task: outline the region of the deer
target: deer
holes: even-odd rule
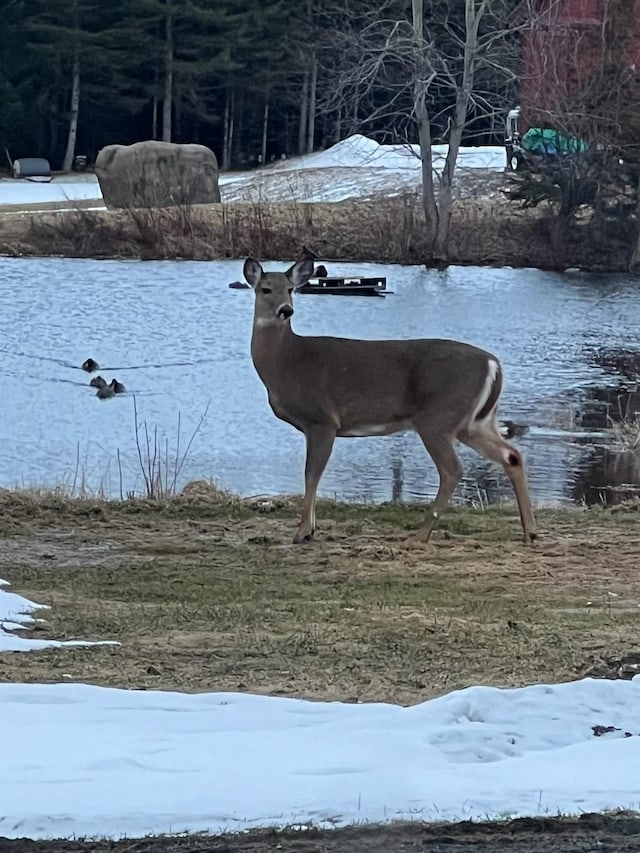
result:
[[[259,261],[250,256],[244,261],[243,273],[255,296],[251,346],[252,363],[267,391],[269,404],[275,415],[304,434],[306,444],[305,485],[301,517],[293,543],[311,541],[316,529],[315,507],[318,487],[337,437],[381,436],[412,429],[418,434],[439,475],[438,490],[415,537],[418,542],[427,543],[463,474],[455,444],[457,440],[502,466],[515,492],[525,543],[532,543],[537,535],[522,454],[498,432],[497,409],[503,383],[503,369],[497,356],[470,344],[447,339],[365,340],[324,336],[300,336],[292,330],[293,293],[308,281],[314,270],[314,256],[306,250],[286,272],[265,272]]]

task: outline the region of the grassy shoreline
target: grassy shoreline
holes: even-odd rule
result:
[[[290,544],[298,508],[298,500],[247,501],[199,495],[160,502],[145,500],[114,502],[0,492],[0,573],[16,591],[50,607],[34,636],[68,639],[117,640],[121,645],[0,655],[0,680],[12,681],[82,681],[125,688],[240,691],[343,701],[385,701],[410,704],[474,683],[513,686],[539,681],[561,681],[601,672],[606,659],[636,651],[640,579],[636,568],[640,544],[640,501],[614,509],[538,509],[541,538],[533,548],[521,545],[516,508],[451,509],[428,546],[414,544],[409,533],[421,523],[423,506],[355,506],[321,501],[316,541],[299,547]]]
[[[275,260],[296,257],[304,244],[325,261],[342,261],[413,264],[431,264],[424,216],[418,192],[396,196],[332,203],[272,202],[240,202],[161,209],[108,211],[84,209],[84,204],[69,203],[66,210],[0,211],[0,255],[45,257],[56,256],[102,259],[110,258],[215,260],[251,256]],[[614,221],[570,223],[563,231],[563,240],[557,240],[558,222],[550,207],[528,209],[500,194],[458,199],[453,210],[448,262],[463,265],[531,267],[554,270],[573,268],[613,272],[628,271],[631,251],[628,238]]]

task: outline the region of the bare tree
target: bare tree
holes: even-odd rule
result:
[[[451,217],[454,202],[453,180],[462,139],[471,121],[506,108],[515,78],[514,35],[519,26],[509,18],[514,4],[508,0],[463,0],[464,16],[455,14],[452,4],[431,0],[411,0],[411,8],[398,0],[384,0],[375,11],[360,8],[353,12],[349,25],[332,34],[335,50],[346,58],[334,71],[334,83],[330,90],[323,86],[322,110],[340,113],[347,131],[366,130],[367,124],[382,118],[393,121],[396,139],[411,143],[422,164],[422,199],[433,260],[443,262],[447,260]],[[449,143],[442,169],[434,169],[432,146],[435,139]],[[493,92],[485,86],[490,78]]]

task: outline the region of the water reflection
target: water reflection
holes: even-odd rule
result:
[[[301,435],[274,417],[248,356],[253,294],[226,287],[241,274],[242,262],[133,262],[56,259],[0,259],[0,390],[4,410],[0,423],[0,485],[70,483],[79,466],[87,486],[118,494],[121,474],[124,492],[143,488],[134,429],[133,397],[135,393],[140,421],[175,453],[179,415],[182,448],[208,405],[210,409],[182,469],[182,481],[210,476],[239,494],[301,492],[304,445]],[[452,268],[442,271],[364,264],[333,264],[335,275],[385,275],[394,294],[383,300],[306,295],[298,297],[293,325],[298,333],[370,338],[449,337],[469,341],[499,354],[507,375],[500,416],[531,426],[529,434],[512,439],[525,454],[534,502],[617,500],[640,482],[635,456],[615,453],[607,441],[607,426],[620,415],[640,409],[638,390],[640,355],[628,345],[640,339],[637,281],[629,277],[503,269]],[[437,489],[437,474],[416,435],[404,434],[376,439],[339,439],[321,486],[321,494],[348,500],[429,500]],[[466,475],[457,492],[458,501],[493,503],[513,494],[502,474],[467,448],[460,449]],[[79,368],[88,353],[117,374],[131,393],[99,402]],[[109,297],[109,324],[96,321],[95,302]]]
[[[640,351],[605,346],[588,352],[588,357],[593,364],[602,369],[613,384],[608,387],[595,387],[586,389],[583,401],[583,408],[578,417],[578,423],[586,430],[609,430],[613,428],[614,438],[608,437],[608,441],[595,442],[586,449],[580,465],[572,479],[571,493],[574,500],[588,505],[601,504],[606,506],[613,505],[640,494],[640,446],[630,447],[631,439],[640,436],[640,428],[635,431],[631,425],[640,415],[640,389],[637,384],[640,373]],[[622,426],[625,422],[629,425],[626,430]]]

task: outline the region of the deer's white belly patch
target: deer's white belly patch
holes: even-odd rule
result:
[[[411,428],[409,423],[405,422],[391,422],[393,423],[371,424],[360,425],[351,429],[338,431],[338,436],[343,437],[370,437],[386,435],[402,431]]]

